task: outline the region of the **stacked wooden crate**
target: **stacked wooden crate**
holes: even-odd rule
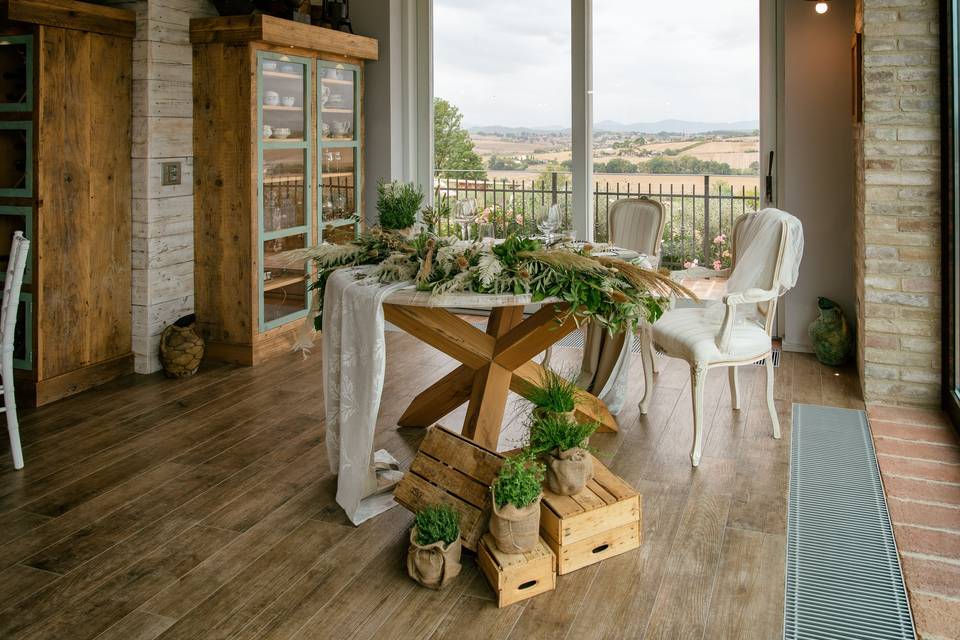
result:
[[[557,575],[563,575],[639,547],[640,541],[641,502],[638,492],[594,458],[594,477],[582,492],[573,496],[560,496],[545,489],[541,505],[539,545],[533,551],[523,554],[506,554],[497,548],[493,538],[486,531],[492,507],[490,488],[503,460],[501,455],[483,448],[464,436],[435,425],[429,430],[408,472],[395,490],[395,499],[414,513],[431,504],[449,504],[461,514],[461,538],[463,546],[477,553],[479,567],[497,594],[498,606],[503,607],[555,589]]]

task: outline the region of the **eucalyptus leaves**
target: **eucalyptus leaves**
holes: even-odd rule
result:
[[[291,260],[313,259],[318,267],[318,277],[312,286],[321,298],[316,326],[321,329],[322,297],[327,278],[338,268],[375,264],[372,274],[382,282],[414,281],[419,289],[439,296],[459,292],[529,295],[535,303],[549,298],[568,304],[568,312],[578,320],[592,320],[614,333],[631,330],[640,317],[652,322],[659,318],[671,293],[692,297],[692,293],[663,275],[615,258],[590,255],[590,249],[544,248],[536,239],[513,236],[493,246],[423,233],[411,239],[375,228],[354,243],[343,245],[324,245],[288,254]]]

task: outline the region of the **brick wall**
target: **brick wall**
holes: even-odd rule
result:
[[[941,300],[940,292],[939,75],[938,9],[935,0],[860,0],[857,17],[863,33],[863,123],[855,135],[857,170],[855,261],[858,305],[858,359],[865,398],[869,401],[913,405],[935,405],[940,401],[940,356]]]

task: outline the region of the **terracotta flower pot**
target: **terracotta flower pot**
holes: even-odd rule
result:
[[[544,461],[546,465],[546,479],[549,490],[558,495],[575,495],[581,492],[593,476],[592,458],[588,451],[578,446],[564,451],[555,450],[546,454]]]
[[[433,589],[441,589],[451,582],[461,571],[461,565],[460,561],[462,548],[461,541],[459,537],[452,543],[445,545],[443,541],[438,541],[428,545],[421,545],[417,543],[417,527],[412,527],[410,534],[410,540],[407,557],[407,568],[409,576],[423,586]]]
[[[498,548],[503,552],[512,554],[525,553],[533,550],[537,546],[539,539],[540,504],[542,497],[541,493],[534,501],[522,508],[518,508],[509,503],[501,507],[496,507],[496,499],[494,495],[493,506],[490,521],[490,532],[494,539]]]

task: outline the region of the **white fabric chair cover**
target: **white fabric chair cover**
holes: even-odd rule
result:
[[[703,388],[707,369],[717,366],[729,367],[733,409],[739,409],[736,367],[766,358],[767,380],[767,403],[773,425],[774,437],[780,438],[779,424],[773,400],[773,370],[771,357],[773,324],[778,297],[796,284],[803,251],[803,226],[796,217],[777,209],[769,208],[758,212],[746,214],[736,220],[733,231],[734,264],[722,303],[715,302],[705,307],[673,309],[664,314],[652,327],[653,340],[667,356],[683,359],[690,364],[694,414],[694,443],[691,452],[692,465],[698,466],[701,455],[703,407]],[[641,412],[645,414],[649,399],[649,391],[641,404]]]

